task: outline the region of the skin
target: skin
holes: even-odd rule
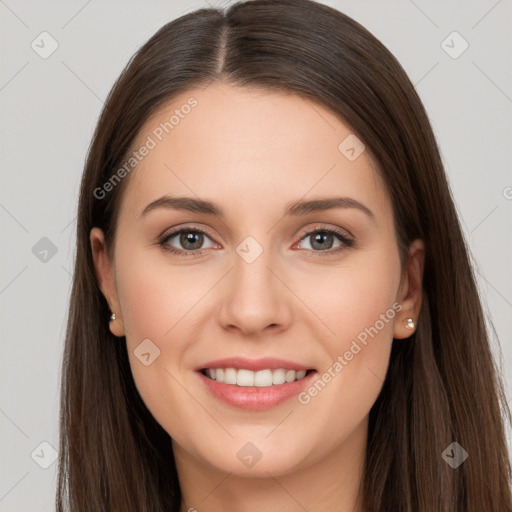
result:
[[[390,198],[367,151],[351,162],[337,148],[352,130],[325,107],[293,94],[263,92],[218,82],[204,89],[190,90],[165,105],[144,125],[133,147],[138,148],[152,131],[193,95],[199,104],[132,170],[121,204],[113,261],[108,258],[101,229],[93,228],[89,237],[100,287],[117,319],[109,324],[115,336],[125,336],[134,380],[147,407],[172,438],[183,497],[181,510],[236,511],[363,511],[359,491],[366,450],[369,412],[379,393],[388,367],[392,338],[408,338],[413,331],[406,328],[406,318],[417,319],[421,306],[421,284],[425,248],[419,239],[413,242],[402,274]],[[288,359],[317,369],[321,376],[348,349],[360,333],[371,326],[396,303],[402,308],[315,397],[303,405],[294,397],[267,411],[246,411],[226,405],[210,394],[193,369],[213,359],[239,355],[254,359],[266,356]],[[337,208],[295,217],[283,217],[285,208],[291,201],[326,197],[339,194],[359,201],[373,212],[373,218],[356,208]],[[161,208],[140,217],[145,206],[166,193],[211,200],[225,212],[225,217]],[[183,227],[206,229],[202,254],[189,257],[174,255],[158,245],[159,236]],[[356,244],[336,253],[332,252],[343,244],[333,235],[331,249],[319,249],[309,231],[338,228],[352,235]],[[250,235],[264,248],[261,256],[248,264],[235,249]],[[134,354],[134,349],[148,337],[160,350],[160,355],[147,367]],[[249,441],[263,454],[260,460],[248,469],[236,454]],[[178,235],[167,242],[184,251]]]

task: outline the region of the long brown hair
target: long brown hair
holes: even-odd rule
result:
[[[398,242],[403,263],[409,242],[420,237],[426,244],[423,302],[416,333],[408,340],[394,340],[389,369],[381,392],[370,412],[368,445],[363,483],[365,509],[369,512],[502,512],[511,510],[510,469],[503,420],[511,421],[500,378],[494,363],[474,275],[434,135],[418,95],[399,63],[375,37],[352,19],[334,9],[308,0],[254,0],[235,4],[227,10],[201,9],[164,25],[131,59],[107,98],[90,147],[82,179],[78,211],[76,256],[62,369],[59,474],[56,502],[58,511],[87,512],[156,512],[179,511],[181,496],[170,437],[155,420],[136,391],[124,343],[111,334],[108,327],[109,308],[97,284],[89,241],[90,228],[97,226],[104,230],[108,247],[112,254],[119,202],[129,176],[99,200],[95,191],[109,180],[123,162],[143,124],[160,106],[187,90],[221,79],[236,85],[297,94],[320,103],[338,115],[365,144],[385,182],[393,204]],[[443,451],[455,441],[470,455],[457,469],[445,462]]]

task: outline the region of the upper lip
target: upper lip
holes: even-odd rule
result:
[[[249,359],[242,357],[231,357],[229,358],[219,359],[207,362],[197,367],[196,372],[204,369],[227,368],[245,369],[254,371],[258,371],[268,369],[305,370],[313,369],[309,366],[307,366],[292,361],[270,357],[266,357],[258,359]]]

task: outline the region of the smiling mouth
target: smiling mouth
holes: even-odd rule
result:
[[[200,372],[206,377],[217,382],[242,387],[270,387],[298,381],[315,371],[314,369],[304,370],[270,369],[266,369],[258,371],[252,371],[247,369],[225,368],[203,368]]]

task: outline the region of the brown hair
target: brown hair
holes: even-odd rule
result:
[[[77,249],[62,370],[61,429],[57,510],[77,512],[120,511],[124,512],[179,511],[181,496],[170,437],[147,410],[134,385],[125,345],[109,332],[108,321],[110,311],[96,281],[89,239],[90,228],[97,226],[103,230],[112,255],[119,202],[128,177],[100,200],[93,194],[118,170],[146,119],[179,93],[220,80],[270,91],[294,93],[325,105],[353,129],[376,162],[392,201],[402,263],[409,243],[418,237],[426,242],[423,302],[416,333],[408,340],[394,340],[387,377],[370,415],[366,465],[363,482],[364,502],[367,512],[498,512],[511,510],[510,470],[503,418],[511,421],[499,374],[495,368],[473,271],[435,139],[422,103],[400,64],[384,46],[362,26],[336,10],[309,0],[256,0],[233,4],[228,10],[201,9],[166,24],[135,53],[108,96],[89,150],[81,184],[77,226]],[[455,440],[469,453],[469,458],[455,470],[442,459],[443,450]]]

